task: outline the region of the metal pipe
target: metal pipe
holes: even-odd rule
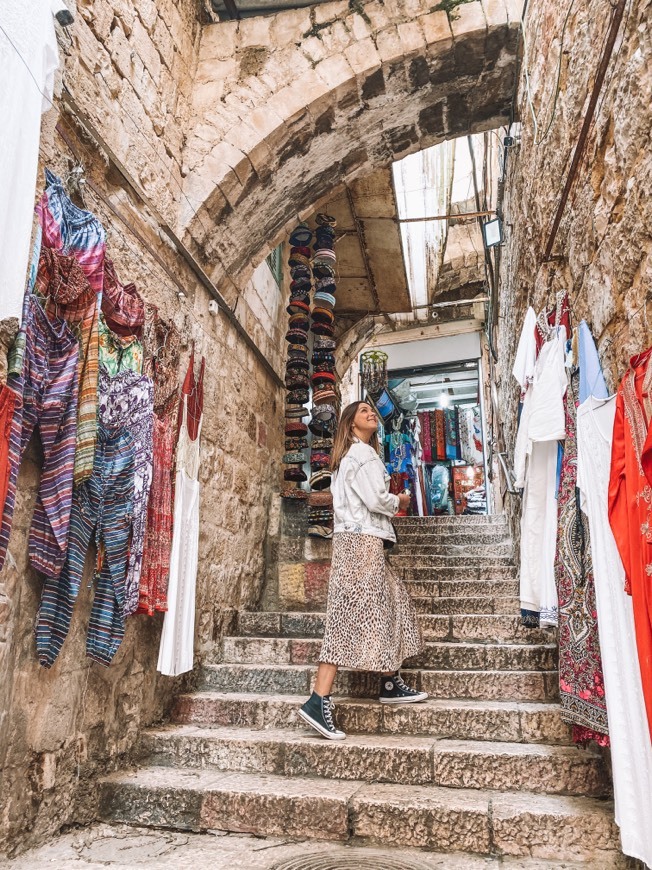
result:
[[[595,80],[590,100],[574,153],[571,165],[557,210],[543,258],[544,262],[549,261],[565,207],[581,160],[583,156],[598,100],[609,64],[626,5],[626,0],[619,0],[614,11],[607,40]]]

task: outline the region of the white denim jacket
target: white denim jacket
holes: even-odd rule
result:
[[[357,438],[341,461],[339,469],[333,476],[331,490],[333,497],[334,519],[334,533],[343,532],[371,535],[396,542],[396,536],[390,519],[396,514],[399,508],[399,497],[388,491],[389,476],[386,472],[384,464],[373,447]]]

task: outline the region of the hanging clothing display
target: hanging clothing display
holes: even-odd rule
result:
[[[638,655],[651,740],[652,737],[652,347],[631,359],[629,368],[619,386],[616,402],[609,490],[609,520],[625,571],[625,589],[632,597]]]
[[[444,460],[447,458],[446,451],[446,439],[445,418],[444,409],[437,409],[431,413],[431,431],[434,435],[434,441],[436,445],[436,460]],[[433,432],[434,425],[434,434]]]
[[[123,420],[132,440],[133,456],[133,490],[131,510],[132,524],[127,573],[124,582],[124,612],[127,617],[138,609],[139,587],[142,564],[148,501],[152,477],[153,453],[153,388],[152,379],[126,370],[111,378],[105,368],[101,369],[99,381],[100,401],[105,401],[120,411],[113,411]]]
[[[559,602],[559,682],[562,719],[572,726],[574,743],[585,744],[592,740],[603,746],[609,745],[606,702],[599,641],[588,520],[581,510],[576,488],[577,472],[576,405],[574,393],[584,381],[581,371],[571,378],[566,395],[566,435],[557,501],[558,511],[557,549],[555,559],[555,577]]]
[[[445,434],[445,439],[446,443],[445,452],[447,459],[460,459],[458,424],[457,417],[457,408],[444,408]]]
[[[181,353],[181,336],[175,324],[160,317],[157,308],[149,304],[145,304],[145,319],[143,331],[143,373],[152,379],[154,386],[154,405],[156,414],[161,418],[171,417],[176,413],[178,404],[180,357]]]
[[[123,371],[130,371],[137,374],[142,373],[143,363],[143,350],[142,343],[134,336],[120,338],[108,327],[103,315],[100,313],[99,324],[99,360],[100,368],[104,368],[111,378]]]
[[[0,389],[0,517],[3,513],[11,474],[10,453],[12,425],[16,408],[22,398],[6,384],[1,384]]]
[[[198,557],[200,484],[199,479],[200,443],[202,416],[198,420],[194,439],[190,433],[190,420],[188,410],[189,396],[195,394],[195,407],[203,407],[202,379],[205,361],[202,357],[200,378],[195,382],[192,356],[188,372],[192,380],[191,391],[183,394],[181,399],[182,417],[176,453],[176,470],[173,533],[168,592],[168,608],[164,618],[157,668],[164,675],[175,676],[193,669],[195,600]]]
[[[611,747],[616,822],[620,826],[622,851],[652,867],[652,746],[649,735],[640,669],[638,665],[632,599],[624,592],[625,574],[608,516],[609,474],[615,411],[615,400],[603,401],[590,397],[579,408],[577,414],[578,480],[584,510],[589,520],[597,613]]]
[[[80,209],[69,199],[59,178],[46,168],[46,188],[36,208],[42,230],[42,245],[65,255],[74,255],[94,293],[89,297],[78,281],[71,289],[70,297],[52,301],[71,305],[70,317],[80,325],[80,365],[77,440],[74,477],[76,486],[92,474],[97,422],[97,398],[99,367],[99,323],[100,301],[104,278],[105,232],[99,220],[90,212]]]
[[[609,394],[603,374],[598,354],[593,337],[586,321],[582,319],[578,328],[578,361],[581,375],[580,379],[579,398],[580,405],[590,396],[600,399],[607,398]]]
[[[52,107],[54,79],[59,63],[58,49],[51,4],[42,0],[2,0],[2,28],[0,32],[0,80],[4,83],[0,91],[0,116],[3,122],[0,137],[0,190],[2,194],[2,207],[0,211],[0,319],[21,317],[29,256],[40,137],[41,115]]]
[[[104,262],[103,286],[101,304],[101,309],[106,323],[110,330],[118,336],[142,338],[145,315],[145,304],[136,287],[133,283],[123,284],[118,279],[113,262],[106,256]]]
[[[49,318],[36,297],[31,295],[26,298],[22,331],[26,338],[22,376],[9,375],[8,385],[19,398],[15,403],[15,411],[11,426],[8,455],[9,473],[0,536],[0,569],[5,562],[16,497],[16,483],[20,462],[34,430],[38,425],[44,457],[38,494],[29,535],[29,550],[31,565],[51,578],[58,576],[65,562],[72,499],[74,458],[77,421],[78,373],[78,342],[65,321],[58,318]]]
[[[124,588],[131,528],[134,470],[134,445],[126,425],[124,406],[114,407],[101,396],[99,434],[93,475],[75,490],[66,563],[60,577],[46,579],[43,589],[36,627],[36,645],[40,664],[49,669],[57,659],[69,630],[74,605],[80,588],[87,549],[93,538],[97,549],[96,584],[88,628],[86,651],[88,657],[106,666],[110,664],[124,636]]]
[[[570,307],[568,295],[566,291],[562,290],[556,294],[554,306],[549,309],[542,310],[536,319],[535,328],[535,334],[536,354],[539,354],[543,346],[553,335],[556,330],[563,326],[567,338],[571,338],[572,333],[570,321]]]
[[[564,398],[567,387],[567,378],[564,366],[565,329],[561,327],[543,347],[536,362],[532,385],[526,392],[517,434],[515,454],[515,469],[516,485],[524,488],[522,503],[520,557],[520,590],[522,621],[525,626],[557,625],[557,596],[554,573],[557,527],[556,485],[558,457],[558,441],[565,438],[565,419]]]
[[[537,352],[535,333],[537,318],[533,308],[529,307],[526,313],[518,345],[512,373],[521,388],[521,402],[533,378]]]

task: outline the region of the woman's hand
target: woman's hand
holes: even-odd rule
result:
[[[399,503],[399,510],[403,511],[407,509],[410,505],[411,501],[411,496],[407,493],[402,493],[398,495]]]

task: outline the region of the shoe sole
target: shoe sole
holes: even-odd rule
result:
[[[341,735],[334,735],[325,729],[315,721],[309,717],[310,716],[300,709],[298,714],[304,722],[314,729],[324,737],[330,740],[344,740],[346,736],[343,732]]]
[[[392,705],[396,705],[414,703],[425,701],[429,697],[427,693],[420,693],[419,695],[412,697],[406,697],[393,699],[379,698],[379,702],[382,704]]]

